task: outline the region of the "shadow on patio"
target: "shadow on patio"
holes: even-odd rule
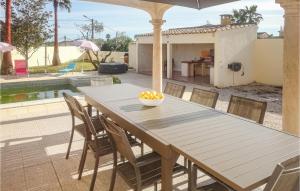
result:
[[[1,182],[1,190],[5,191],[22,190],[64,190],[81,191],[89,189],[91,178],[93,172],[94,158],[90,153],[88,154],[82,179],[79,182],[77,179],[79,162],[83,145],[83,138],[79,134],[75,133],[70,157],[67,161],[65,158],[65,153],[67,149],[67,144],[69,140],[69,133],[71,122],[70,117],[65,115],[59,116],[54,116],[46,118],[43,117],[30,120],[19,120],[12,123],[2,123],[0,128],[1,136],[1,174],[2,178]],[[97,178],[95,186],[95,190],[108,190],[111,174],[112,164],[112,154],[104,157],[100,158],[99,172]],[[186,175],[174,178],[175,190],[186,190]],[[118,176],[115,190],[123,191],[129,189],[125,182]],[[145,190],[153,190],[153,188],[149,188]],[[151,150],[147,147],[146,151]],[[140,153],[137,149],[136,153]]]

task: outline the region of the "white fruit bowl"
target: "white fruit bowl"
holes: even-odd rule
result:
[[[154,100],[139,98],[139,100],[144,106],[148,106],[153,107],[158,106],[162,104],[164,100],[164,98],[160,99],[156,99]]]

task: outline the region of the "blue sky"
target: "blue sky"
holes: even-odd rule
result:
[[[73,0],[72,9],[71,14],[60,10],[59,15],[60,23],[59,21],[60,31],[59,37],[61,41],[65,35],[68,39],[81,38],[80,33],[76,25],[88,22],[83,16],[84,15],[104,23],[105,30],[102,34],[97,36],[105,37],[105,34],[109,33],[113,35],[117,31],[126,32],[126,34],[132,37],[136,34],[140,33],[149,32],[153,29],[150,23],[149,24],[150,17],[146,12],[136,9],[125,7],[99,3],[90,2],[78,0]],[[196,26],[205,24],[208,22],[212,24],[219,24],[219,15],[222,14],[231,13],[233,9],[237,9],[245,7],[247,5],[258,5],[258,12],[262,14],[265,20],[259,25],[259,31],[264,31],[277,35],[280,28],[283,24],[283,9],[277,4],[275,4],[275,0],[242,0],[240,1],[226,4],[200,10],[180,7],[174,7],[167,11],[164,18],[166,21],[162,29],[166,29],[176,27]],[[47,7],[51,10],[51,6]]]

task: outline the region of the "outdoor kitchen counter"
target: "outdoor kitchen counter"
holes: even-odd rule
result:
[[[200,60],[194,60],[196,61],[190,60],[192,61],[182,61],[181,64],[181,75],[185,77],[194,77],[198,73],[196,65],[201,65],[201,69],[200,74],[203,76],[205,76],[205,67],[208,66],[212,66],[214,65],[213,62],[209,62]]]

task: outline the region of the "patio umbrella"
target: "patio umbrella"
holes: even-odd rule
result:
[[[186,7],[200,9],[213,6],[218,5],[235,1],[238,1],[236,0],[141,0],[144,1],[159,3],[174,5]]]
[[[77,46],[82,49],[86,51],[89,51],[90,51],[90,50],[95,52],[100,51],[99,47],[94,43],[92,41],[84,40],[76,40],[78,41],[74,41],[73,44],[75,46]],[[81,64],[81,73],[83,73],[83,64]],[[90,56],[89,52],[86,53],[89,55],[89,56],[91,60],[92,63],[92,60]]]
[[[4,53],[5,52],[9,52],[14,50],[16,48],[10,44],[4,42],[0,42],[0,52]]]
[[[74,41],[73,44],[73,45],[77,46],[82,49],[87,50],[95,51],[95,52],[100,50],[98,46],[94,43],[92,41],[84,40],[76,40],[78,41]]]

